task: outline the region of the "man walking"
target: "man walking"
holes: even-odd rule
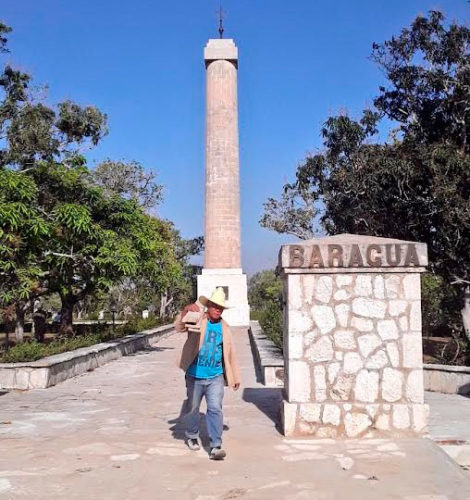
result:
[[[204,296],[199,297],[199,303],[206,308],[206,312],[196,303],[186,306],[176,320],[175,329],[179,332],[188,331],[188,337],[183,347],[179,365],[186,374],[186,379],[188,412],[185,417],[187,445],[192,450],[199,450],[199,409],[203,397],[205,397],[207,406],[206,422],[210,441],[210,458],[214,460],[223,460],[227,454],[222,448],[222,440],[223,422],[222,403],[225,384],[237,391],[240,385],[238,367],[230,329],[227,323],[221,318],[223,311],[226,307],[224,290],[219,286],[214,292],[209,299]],[[184,320],[189,311],[200,313],[199,329],[193,327],[188,330]]]

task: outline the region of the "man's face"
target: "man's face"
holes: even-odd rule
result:
[[[222,313],[224,308],[210,301],[208,301],[207,306],[207,312],[208,316],[211,321],[216,321],[220,320]]]

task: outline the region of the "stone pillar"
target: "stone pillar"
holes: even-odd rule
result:
[[[285,397],[282,410],[284,435],[313,435],[317,437],[368,437],[380,435],[417,435],[427,431],[428,410],[424,402],[422,350],[420,276],[427,264],[427,248],[425,244],[389,239],[346,234],[282,246],[280,253],[280,265],[283,275],[285,304],[284,313],[284,355],[286,371]]]
[[[249,324],[249,311],[247,299],[247,280],[241,269],[240,245],[241,241],[240,233],[238,115],[237,87],[238,50],[232,39],[211,39],[205,48],[204,55],[206,67],[206,173],[205,196],[205,249],[203,274],[198,277],[198,295],[210,295],[218,285],[224,287],[231,309],[224,311],[224,317],[228,323],[234,326],[244,326]]]

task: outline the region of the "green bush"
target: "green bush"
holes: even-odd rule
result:
[[[261,318],[264,311],[251,309],[250,312],[250,320],[256,321],[260,321]]]
[[[126,324],[120,326],[115,329],[123,335],[128,335],[137,333],[146,330],[167,324],[172,323],[174,319],[170,318],[162,318],[151,316],[145,319],[137,316],[129,319]]]
[[[25,342],[21,344],[15,346],[2,355],[1,361],[7,363],[12,363],[26,361],[33,361],[39,359],[44,356],[43,351],[44,346],[36,341],[29,342]]]
[[[114,331],[111,326],[95,325],[94,332],[72,338],[59,338],[49,343],[40,343],[35,340],[28,341],[13,347],[0,357],[0,362],[11,363],[33,361],[52,355],[74,350],[103,342],[110,341],[118,338],[162,325],[171,322],[167,317],[163,319],[152,317],[145,319],[137,317],[132,319],[127,323],[116,327]]]
[[[274,344],[282,350],[283,346],[283,313],[281,304],[271,301],[261,313],[259,321],[261,327],[268,338],[274,342]]]
[[[444,288],[444,281],[441,277],[430,273],[422,274],[421,287],[422,301],[423,334],[428,336],[432,335],[441,329],[442,325],[446,325],[446,314],[443,307],[443,301],[445,297]]]

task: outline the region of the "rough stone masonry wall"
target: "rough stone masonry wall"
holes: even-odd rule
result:
[[[285,296],[288,300],[285,310],[285,358],[287,363],[286,392],[287,400],[282,404],[285,434],[312,434],[318,437],[355,437],[364,435],[422,433],[427,429],[427,408],[423,403],[420,277],[418,273],[351,273],[333,275],[311,274],[289,274],[284,277]]]

